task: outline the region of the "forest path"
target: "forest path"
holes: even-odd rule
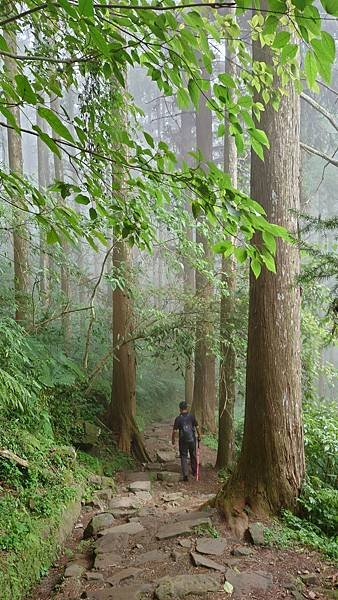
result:
[[[201,479],[198,483],[191,477],[188,483],[180,481],[179,459],[170,443],[171,422],[151,425],[144,433],[147,447],[153,460],[147,471],[119,473],[117,494],[110,498],[110,489],[102,489],[97,492],[96,508],[90,505],[84,506],[81,517],[63,554],[31,596],[29,600],[77,600],[84,597],[90,600],[138,600],[142,599],[175,600],[186,597],[190,600],[201,598],[208,600],[240,599],[267,600],[287,598],[321,600],[338,597],[324,587],[331,585],[334,570],[315,553],[297,550],[284,550],[239,542],[227,529],[223,520],[216,510],[200,508],[217,490],[217,472],[212,468],[215,458],[215,452],[201,445]],[[231,584],[227,592],[224,586],[226,581]]]

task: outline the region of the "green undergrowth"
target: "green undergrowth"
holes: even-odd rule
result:
[[[288,548],[297,546],[301,549],[307,547],[320,552],[326,557],[333,560],[338,564],[338,537],[334,536],[330,537],[325,535],[319,528],[302,518],[296,516],[288,511],[284,511],[281,521],[277,521],[269,528],[265,529],[265,538],[268,543],[279,548]]]
[[[122,453],[115,450],[108,432],[103,426],[95,445],[85,445],[86,451],[74,450],[80,445],[84,421],[95,425],[97,415],[102,411],[102,404],[95,397],[87,398],[81,392],[83,385],[83,373],[73,360],[65,356],[56,346],[52,351],[42,340],[29,336],[11,319],[1,319],[0,324],[0,448],[12,454],[10,459],[0,456],[0,600],[20,600],[49,568],[57,555],[64,531],[69,532],[79,512],[81,497],[89,498],[93,490],[87,483],[91,473],[113,477],[117,470],[133,468],[133,462]]]

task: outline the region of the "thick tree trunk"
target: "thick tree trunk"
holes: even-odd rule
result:
[[[300,293],[296,280],[299,270],[299,254],[297,246],[278,240],[276,260],[276,276],[264,268],[257,281],[251,273],[250,280],[250,297],[247,366],[245,427],[240,460],[236,471],[218,499],[231,522],[235,505],[239,516],[244,517],[243,509],[246,504],[256,513],[278,513],[283,507],[294,508],[304,475],[304,461],[301,404],[300,315]],[[252,152],[251,195],[264,206],[269,220],[297,233],[297,218],[295,213],[299,208],[299,100],[294,89],[290,84],[288,96],[283,96],[279,112],[275,112],[270,104],[263,113],[259,126],[267,133],[271,147],[270,151],[266,151],[264,163]],[[272,63],[268,48],[261,49],[257,42],[254,47],[254,60]]]
[[[113,291],[113,346],[114,350],[113,365],[112,395],[109,415],[110,427],[116,437],[119,449],[129,454],[133,453],[137,459],[143,462],[148,461],[149,457],[146,451],[135,421],[136,407],[136,361],[133,341],[129,341],[133,334],[133,312],[129,289],[131,268],[129,250],[125,242],[119,240],[114,242],[113,257],[113,266],[117,276],[121,276],[127,282],[123,290],[118,287]]]
[[[62,242],[62,259],[60,271],[60,284],[62,297],[64,304],[64,313],[62,317],[62,331],[65,351],[68,352],[70,348],[71,340],[71,323],[69,311],[70,293],[69,271],[68,264],[68,245],[64,239]],[[64,171],[62,159],[61,159],[54,153],[54,166],[55,180],[63,182],[64,180]],[[53,111],[60,116],[61,113],[61,108],[60,99],[55,95],[51,100],[50,104]]]
[[[232,466],[234,459],[234,410],[236,391],[236,355],[233,343],[232,327],[235,305],[236,279],[236,260],[232,257],[226,258],[222,257],[222,279],[227,295],[222,295],[220,310],[220,351],[219,386],[219,418],[218,447],[216,463],[216,467],[225,469]],[[229,134],[227,114],[225,117],[226,132],[224,138],[224,171],[230,175],[233,187],[237,187],[237,149],[234,137]],[[225,70],[232,76],[236,76],[235,54],[228,50],[228,44],[226,44],[225,52],[230,61],[225,60]],[[234,239],[230,240],[235,243]],[[231,8],[229,12],[233,12]]]
[[[204,311],[204,317],[198,320],[196,328],[195,363],[195,376],[192,411],[196,418],[202,431],[215,432],[215,407],[216,403],[215,358],[211,346],[211,339],[213,327],[210,316],[214,292],[212,284],[203,273],[196,271],[196,296],[199,298]],[[212,114],[206,104],[206,96],[201,96],[199,110],[196,114],[196,141],[197,147],[202,153],[205,163],[212,159]],[[211,270],[213,267],[213,256],[208,242],[204,236],[197,227],[196,236],[196,242],[203,247],[204,258]]]
[[[13,210],[13,242],[14,264],[15,320],[22,325],[28,326],[30,318],[29,311],[28,268],[28,249],[27,244],[28,232],[24,222],[26,213],[20,211],[21,198],[12,198],[13,203],[19,208]],[[8,158],[9,170],[23,176],[23,165],[22,142],[21,137],[17,132],[12,129],[8,129],[7,137],[8,141]],[[4,63],[9,76],[14,80],[17,73],[17,66],[15,61],[8,57],[3,57]],[[5,39],[11,53],[15,55],[17,51],[16,35],[4,33]],[[20,128],[20,110],[18,106],[8,107]]]

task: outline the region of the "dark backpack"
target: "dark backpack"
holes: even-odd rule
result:
[[[194,429],[192,423],[192,419],[190,414],[185,414],[187,415],[181,415],[181,439],[185,444],[189,444],[194,442],[195,440],[194,433]]]

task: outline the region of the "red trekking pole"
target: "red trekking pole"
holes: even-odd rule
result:
[[[196,468],[196,481],[199,481],[200,473],[200,441],[198,438],[197,444],[196,459],[197,463]]]

